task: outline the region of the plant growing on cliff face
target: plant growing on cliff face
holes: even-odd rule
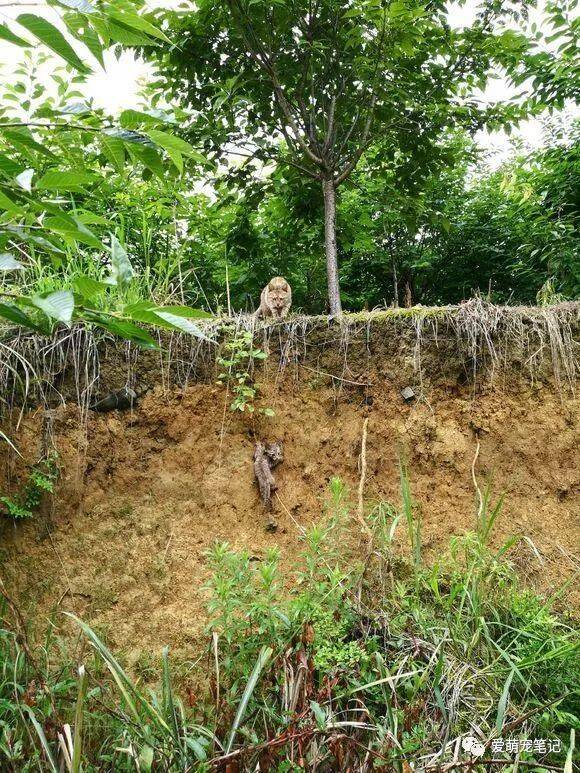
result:
[[[54,484],[58,476],[57,459],[56,454],[51,454],[38,462],[31,467],[26,482],[20,491],[11,496],[1,496],[0,500],[6,508],[6,514],[16,519],[31,518],[40,505],[44,494],[54,494]]]
[[[223,329],[229,336],[223,345],[223,353],[218,356],[216,361],[221,370],[218,376],[218,383],[226,386],[233,396],[230,406],[231,411],[247,412],[251,414],[257,411],[262,414],[270,417],[274,415],[274,411],[267,407],[257,407],[255,403],[260,391],[259,385],[254,381],[252,371],[253,360],[266,360],[268,354],[253,344],[253,334],[246,330],[233,332],[232,326],[227,326]]]

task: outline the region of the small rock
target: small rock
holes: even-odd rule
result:
[[[91,409],[98,412],[106,412],[114,410],[125,410],[133,406],[137,396],[134,390],[128,387],[124,387],[116,392],[110,392],[107,396],[90,406]]]
[[[408,403],[415,399],[416,396],[413,389],[410,387],[405,387],[400,391],[402,398],[403,396],[404,401]]]

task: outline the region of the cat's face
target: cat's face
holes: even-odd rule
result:
[[[269,283],[267,287],[268,299],[270,304],[273,309],[280,313],[289,305],[289,296],[290,288],[286,280],[281,277],[274,277]]]
[[[282,441],[275,441],[275,442],[266,444],[265,452],[269,459],[275,464],[279,463],[283,461],[283,445]]]

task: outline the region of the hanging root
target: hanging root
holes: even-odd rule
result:
[[[254,315],[241,314],[198,322],[210,341],[177,332],[157,332],[160,348],[157,352],[144,351],[129,343],[122,345],[109,334],[78,325],[60,330],[51,338],[8,328],[0,336],[0,391],[3,409],[34,404],[49,408],[72,400],[80,406],[82,421],[86,421],[90,405],[101,390],[133,387],[141,369],[154,374],[166,390],[173,386],[184,387],[191,381],[214,381],[215,360],[221,341],[244,330],[252,332],[257,345],[269,354],[265,368],[275,367],[278,375],[299,365],[330,376],[340,388],[368,381],[353,353],[362,351],[368,365],[373,363],[373,350],[384,359],[386,343],[390,346],[388,357],[404,357],[411,362],[420,386],[426,373],[425,356],[428,350],[440,350],[442,359],[457,356],[475,380],[481,373],[492,379],[499,371],[523,371],[533,380],[550,371],[559,391],[573,390],[580,371],[578,332],[580,328],[580,302],[569,302],[544,307],[494,306],[479,296],[457,306],[378,310],[359,314],[346,314],[338,320],[323,316],[293,316],[277,322],[257,321]],[[333,371],[319,365],[319,359],[329,352],[334,352]],[[110,363],[116,364],[114,372],[117,383],[105,383]],[[125,383],[118,383],[120,371]]]

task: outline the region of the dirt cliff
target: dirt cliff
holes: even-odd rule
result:
[[[215,384],[208,362],[179,385],[150,357],[112,348],[100,356],[100,394],[131,379],[146,385],[133,410],[96,413],[68,400],[49,408],[27,404],[18,430],[10,430],[26,463],[37,459],[49,416],[50,440],[58,452],[60,475],[56,494],[33,520],[2,524],[1,570],[7,586],[27,614],[42,628],[51,614],[58,626],[63,620],[62,611],[71,610],[108,635],[108,639],[141,666],[166,643],[184,660],[195,653],[205,621],[203,584],[207,577],[205,551],[218,539],[248,550],[258,561],[268,548],[278,546],[287,564],[300,552],[300,532],[320,516],[331,476],[342,476],[356,499],[363,419],[368,418],[366,498],[369,507],[381,500],[399,503],[399,458],[408,460],[413,492],[422,509],[425,560],[436,561],[453,536],[475,528],[474,475],[481,488],[492,477],[495,497],[506,491],[505,504],[496,525],[494,540],[498,545],[513,533],[526,537],[512,551],[512,559],[525,579],[548,594],[572,577],[578,566],[580,473],[578,467],[578,403],[569,384],[557,383],[553,372],[532,376],[514,363],[492,375],[480,370],[474,382],[471,360],[450,336],[428,344],[421,352],[422,370],[417,369],[416,337],[368,334],[359,324],[357,336],[326,341],[321,349],[305,336],[290,358],[287,338],[269,339],[270,358],[256,377],[261,383],[259,405],[273,408],[275,417],[232,415],[225,387]],[[255,437],[283,439],[286,459],[276,472],[279,488],[275,503],[279,531],[270,534],[253,476],[252,453]],[[5,489],[16,486],[22,474],[23,460],[6,453],[2,473]],[[572,586],[563,594],[563,603],[579,604],[578,591]],[[411,385],[416,397],[406,403],[400,389]],[[397,542],[405,549],[406,538],[402,524],[397,531]],[[182,373],[188,358],[178,357]]]

